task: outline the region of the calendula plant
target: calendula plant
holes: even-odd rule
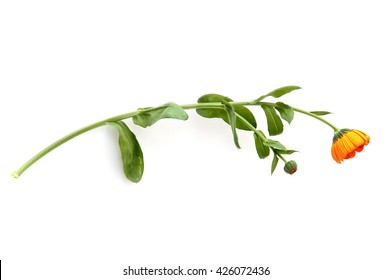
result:
[[[295,113],[300,113],[316,119],[332,128],[334,132],[331,153],[334,160],[339,164],[345,159],[353,158],[357,152],[361,152],[371,139],[368,135],[358,130],[346,129],[340,129],[321,117],[331,113],[326,111],[306,111],[281,102],[265,102],[267,98],[277,98],[301,88],[297,86],[285,86],[272,91],[253,100],[236,102],[229,98],[218,94],[207,94],[200,97],[196,103],[192,104],[179,105],[172,102],[154,107],[141,108],[132,112],[112,117],[89,125],[79,129],[67,135],[53,143],[35,155],[12,174],[16,178],[41,158],[64,143],[90,130],[106,125],[112,126],[117,129],[119,136],[119,145],[121,153],[124,173],[129,180],[136,183],[141,180],[144,170],[144,161],[142,149],[135,135],[123,121],[127,119],[132,119],[133,123],[145,128],[154,124],[162,119],[168,118],[182,120],[188,120],[188,115],[185,110],[194,109],[201,116],[207,118],[218,118],[230,125],[235,146],[240,149],[237,129],[253,132],[256,151],[260,159],[266,159],[271,153],[272,159],[271,174],[274,172],[280,160],[284,162],[284,171],[289,174],[295,173],[297,169],[297,163],[293,160],[287,160],[286,156],[293,154],[295,150],[288,149],[282,143],[266,136],[267,134],[257,127],[257,122],[252,112],[247,107],[256,107],[264,111],[267,122],[268,136],[275,136],[281,134],[284,128],[282,119],[290,124],[294,117]]]

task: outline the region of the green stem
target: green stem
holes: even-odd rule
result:
[[[103,120],[89,125],[79,129],[67,135],[56,141],[42,150],[25,163],[16,171],[12,173],[13,177],[17,178],[26,170],[37,161],[44,156],[61,145],[78,136],[86,132],[104,125],[108,122],[111,122],[129,118],[139,113],[140,110],[129,113],[120,115]]]
[[[25,163],[16,171],[11,174],[14,178],[20,177],[27,169],[44,156],[58,147],[72,139],[82,134],[91,130],[105,125],[109,122],[119,121],[130,118],[139,114],[144,113],[158,108],[162,106],[158,106],[149,108],[141,109],[128,113],[123,114],[106,119],[97,122],[86,126],[75,131],[74,131],[67,135],[56,141],[39,152],[30,159]],[[184,109],[210,108],[223,108],[222,103],[218,102],[214,103],[202,103],[188,104],[181,106]]]
[[[287,161],[282,155],[279,151],[280,150],[274,149],[273,148],[274,153],[282,160],[286,163],[287,163]]]
[[[323,118],[319,116],[308,111],[307,111],[297,108],[292,107],[293,110],[300,113],[310,116],[318,120],[319,120],[324,123],[331,127],[335,132],[339,131],[340,129],[329,122]]]
[[[339,131],[340,129],[329,122],[323,118],[319,116],[308,111],[293,107],[292,108],[293,110],[300,113],[307,115],[316,119],[326,124],[332,128],[335,132]],[[256,104],[253,100],[252,102],[237,102],[238,104],[236,105],[253,106],[268,105],[276,107],[276,103],[266,102],[256,102]]]

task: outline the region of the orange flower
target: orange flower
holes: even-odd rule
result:
[[[358,130],[346,129],[341,129],[335,133],[331,150],[332,157],[337,163],[341,163],[345,159],[349,159],[354,157],[357,152],[361,152],[365,146],[369,143],[370,139],[369,135],[365,134],[365,133]]]

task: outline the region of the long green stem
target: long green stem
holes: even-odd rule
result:
[[[39,152],[30,159],[25,163],[16,171],[11,174],[14,178],[18,178],[25,171],[36,162],[44,156],[53,150],[72,139],[82,134],[91,130],[105,125],[109,122],[119,121],[126,119],[131,118],[136,115],[150,111],[160,107],[160,106],[156,107],[141,109],[128,113],[123,114],[106,119],[97,122],[86,126],[75,131],[67,135],[56,141]],[[182,106],[183,109],[210,108],[221,108],[223,107],[222,103],[203,103],[187,104]]]
[[[308,111],[307,111],[297,108],[292,107],[293,110],[300,113],[310,116],[318,120],[319,120],[324,123],[331,127],[335,132],[340,130],[338,128],[323,118],[319,116]]]
[[[17,178],[25,171],[36,162],[44,156],[53,150],[72,139],[84,133],[96,128],[103,126],[109,122],[118,121],[131,118],[141,113],[145,113],[151,110],[157,109],[162,106],[157,106],[159,107],[154,107],[142,109],[105,119],[86,126],[75,131],[67,135],[56,141],[39,152],[30,159],[25,163],[16,171],[12,173],[13,177]],[[190,109],[213,108],[224,108],[224,105],[220,102],[213,102],[209,103],[201,103],[185,104],[180,106],[185,110]],[[293,108],[293,110],[306,115],[310,116],[319,120],[328,125],[336,131],[338,131],[338,128],[319,116],[307,111],[297,108]],[[277,104],[273,103],[263,102],[245,101],[240,102],[228,102],[234,106],[259,106],[263,104],[266,104],[274,106]],[[264,136],[245,119],[241,116],[237,114],[237,117],[240,119],[262,139],[266,140]]]
[[[17,178],[27,169],[33,164],[41,158],[47,154],[61,145],[78,136],[86,132],[104,125],[108,122],[112,122],[132,117],[138,113],[138,110],[133,112],[129,113],[109,118],[89,125],[79,129],[65,136],[51,144],[35,155],[18,169],[18,170],[12,173],[13,177]]]

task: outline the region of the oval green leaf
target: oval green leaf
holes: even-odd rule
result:
[[[288,105],[282,102],[277,102],[276,105],[275,109],[278,111],[279,111],[281,118],[288,122],[290,124],[294,117],[294,111],[291,106]]]
[[[233,102],[230,98],[217,94],[207,94],[202,96],[198,99],[198,103],[217,103],[217,108],[206,108],[196,109],[196,112],[200,115],[206,118],[220,118],[224,120],[228,123],[228,118],[226,110],[224,109],[222,105],[221,105],[223,101],[229,102]]]
[[[202,96],[198,99],[198,103],[210,103],[215,102],[219,103],[223,101],[229,102],[233,102],[233,100],[228,97],[218,94],[210,93],[212,94],[206,94]]]
[[[288,155],[292,154],[299,151],[294,150],[279,150],[279,153],[282,154],[288,154]]]
[[[264,104],[261,106],[265,113],[267,120],[267,122],[269,134],[270,135],[272,136],[281,134],[283,131],[283,124],[280,118],[276,112],[273,106]]]
[[[325,111],[311,111],[310,113],[314,114],[315,115],[321,116],[329,114],[333,114],[331,112]]]
[[[253,114],[249,109],[244,106],[234,105],[233,107],[236,113],[240,115],[244,118],[255,128],[257,128],[257,123],[255,118]],[[243,130],[250,131],[251,129],[240,119],[238,119],[236,125],[237,128]]]
[[[144,163],[143,154],[140,146],[135,136],[124,122],[120,121],[113,122],[109,122],[106,124],[116,127],[120,136],[118,141],[121,153],[122,160],[123,166],[123,172],[127,179],[135,183],[139,182],[141,180],[144,170]]]
[[[135,124],[145,128],[154,124],[158,121],[165,118],[177,119],[182,120],[188,120],[188,115],[183,108],[175,103],[171,102],[151,109],[147,108],[146,107],[145,111],[135,115],[132,119]]]
[[[221,104],[225,102],[233,102],[233,100],[225,96],[217,94],[207,94],[202,96],[198,99],[198,103],[217,103],[217,108],[200,108],[195,111],[201,116],[208,118],[219,118],[223,119],[226,123],[230,124],[229,118],[227,113],[225,109]],[[256,120],[253,114],[249,109],[244,106],[238,105],[233,106],[235,112],[240,115],[256,128],[257,124]],[[237,119],[236,124],[236,128],[249,131],[251,130],[241,119]]]
[[[270,147],[274,149],[279,150],[285,151],[286,149],[286,148],[283,144],[276,140],[274,140],[268,139],[264,141],[264,145],[268,147]]]
[[[263,159],[268,157],[270,153],[270,148],[265,145],[263,139],[256,133],[253,134],[254,137],[256,149],[258,155],[260,159]],[[264,133],[262,131],[258,130],[259,134],[260,133],[265,137]]]
[[[277,166],[279,159],[275,153],[274,154],[271,166],[271,175],[273,174]]]

